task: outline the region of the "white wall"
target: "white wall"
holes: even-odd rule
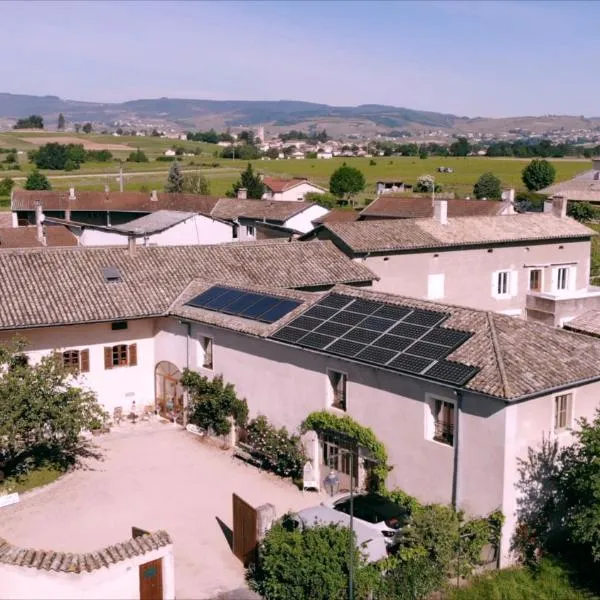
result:
[[[305,233],[312,230],[314,227],[312,221],[323,216],[329,212],[329,210],[318,205],[313,205],[284,222],[284,226],[291,229]]]
[[[268,199],[279,201],[303,201],[308,192],[324,193],[323,189],[308,182],[304,182],[284,192],[268,193]],[[304,156],[300,157],[304,159]]]

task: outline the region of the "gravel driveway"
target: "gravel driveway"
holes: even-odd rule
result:
[[[260,471],[233,459],[229,453],[207,445],[196,437],[171,425],[152,422],[124,425],[96,441],[104,459],[88,461],[87,467],[66,475],[54,484],[22,496],[19,504],[0,509],[0,536],[17,545],[73,552],[88,552],[130,538],[132,525],[149,530],[165,529],[174,540],[176,593],[178,599],[206,599],[244,586],[244,569],[232,553],[219,520],[227,527],[232,527],[232,492],[236,493],[254,506],[269,502],[275,505],[279,516],[290,510],[296,510],[319,503],[322,497],[312,492],[301,492],[290,482]]]

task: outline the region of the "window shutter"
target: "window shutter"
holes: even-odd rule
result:
[[[510,295],[514,297],[518,295],[518,282],[519,270],[511,270],[509,276],[510,280],[509,281],[509,287]]]
[[[575,291],[576,289],[576,278],[577,270],[575,266],[570,266],[568,272],[568,285],[567,289],[570,291]]]
[[[104,359],[105,369],[110,369],[113,367],[112,360],[112,347],[104,347]]]
[[[85,349],[80,351],[80,371],[83,372],[89,372],[90,367],[89,366],[89,349]]]
[[[129,344],[128,354],[129,354],[128,358],[128,362],[129,366],[136,366],[137,364],[137,344],[131,344],[130,346]]]

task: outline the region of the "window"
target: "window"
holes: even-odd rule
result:
[[[255,230],[254,226],[246,226],[246,232],[247,236],[252,237],[255,235]]]
[[[531,269],[529,272],[529,290],[532,291],[538,292],[542,291],[542,269]]]
[[[428,437],[437,442],[452,446],[454,442],[455,422],[455,405],[453,401],[436,398],[431,398],[429,401],[428,430]]]
[[[572,394],[565,394],[554,397],[554,431],[559,432],[570,427],[572,418]]]
[[[85,349],[86,350],[68,350],[63,352],[62,355],[63,364],[66,369],[74,371],[89,372],[89,350]]]
[[[202,363],[202,367],[206,369],[213,369],[213,342],[212,338],[206,337],[201,338],[201,343],[203,352]]]
[[[505,296],[509,294],[509,271],[501,271],[496,274],[496,296]]]
[[[105,369],[110,369],[122,366],[137,366],[137,344],[131,344],[129,345],[123,344],[105,347],[104,349]]]
[[[561,267],[557,269],[556,288],[558,290],[568,290],[569,272],[569,267]]]
[[[328,376],[329,377],[331,406],[340,410],[346,411],[346,393],[347,375],[343,373],[333,371],[329,371]]]
[[[120,330],[124,330],[128,328],[128,322],[126,321],[119,321],[111,323],[111,329],[114,331]]]
[[[238,237],[238,226],[237,224],[233,224],[232,231],[232,237],[233,239],[237,239]]]

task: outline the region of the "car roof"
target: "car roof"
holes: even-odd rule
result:
[[[367,512],[376,512],[384,520],[396,517],[407,512],[403,507],[382,496],[375,494],[361,494],[354,497],[353,502],[355,515]],[[344,503],[349,502],[349,496],[339,502]]]

